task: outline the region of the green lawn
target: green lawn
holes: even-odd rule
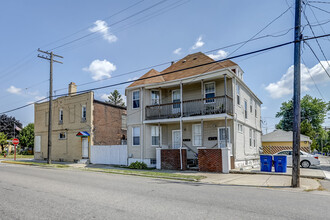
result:
[[[16,158],[19,159],[33,159],[34,157],[34,155],[16,155]],[[12,159],[14,158],[14,155],[7,155],[6,158],[3,157],[5,156],[0,155],[0,159]]]

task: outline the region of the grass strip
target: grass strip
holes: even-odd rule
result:
[[[204,178],[205,178],[205,176],[197,175],[189,175],[179,174],[160,172],[149,171],[137,170],[133,170],[129,169],[125,170],[121,169],[120,170],[116,169],[93,168],[92,168],[73,168],[75,169],[84,170],[82,171],[98,172],[115,174],[128,175],[138,176],[145,177],[158,178],[176,180],[191,181],[196,182]],[[17,164],[22,165],[38,166],[42,167],[57,168],[72,168],[72,167],[68,165],[58,164],[50,164],[34,162],[12,161],[1,161],[1,163]]]

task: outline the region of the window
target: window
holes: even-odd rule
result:
[[[257,117],[257,103],[255,101],[255,117]]]
[[[253,105],[252,101],[253,102],[252,97],[250,97],[250,98],[250,113],[252,113],[253,109],[252,103]]]
[[[224,127],[220,127],[222,128],[219,128],[218,133],[219,131],[219,143],[221,148],[224,148],[225,146],[225,139],[226,141],[225,136],[226,136],[225,132],[225,128]],[[227,127],[227,142],[230,143],[231,143],[230,140],[230,129],[231,128]]]
[[[121,124],[122,130],[127,130],[127,115],[126,114],[122,114],[122,126]]]
[[[139,108],[140,106],[140,91],[133,91],[133,99],[132,97],[133,103],[133,109],[135,108]]]
[[[252,147],[252,130],[250,127],[249,132],[249,146]]]
[[[160,145],[160,134],[158,126],[152,126],[151,129],[151,134],[152,144],[153,146],[157,146]]]
[[[240,105],[240,87],[237,83],[236,87],[237,91],[237,104]]]
[[[243,125],[242,124],[238,124],[238,132],[243,133]]]
[[[82,107],[82,122],[85,122],[86,120],[86,107],[84,104]]]
[[[35,136],[35,141],[34,146],[35,144],[34,148],[34,152],[40,152],[41,150],[41,136]]]
[[[62,124],[63,122],[63,109],[60,109],[59,112],[59,123]]]
[[[244,114],[246,119],[248,118],[247,111],[248,113],[247,106],[247,102],[248,101],[244,100]]]
[[[193,134],[193,146],[202,146],[202,139],[201,124],[194,124],[192,128],[193,132],[192,130]]]
[[[205,99],[206,97],[205,103],[213,103],[214,101],[214,99],[208,99],[210,98],[214,98],[215,96],[215,83],[213,82],[209,82],[211,83],[205,83],[204,86]]]
[[[254,129],[253,132],[253,147],[256,147],[256,133]]]
[[[66,133],[65,132],[61,132],[60,134],[59,132],[59,139],[66,139]]]
[[[151,105],[159,105],[160,103],[160,92],[158,91],[151,91]]]
[[[180,90],[173,90],[172,95],[172,102],[177,104],[173,104],[173,109],[180,109],[180,105],[181,99]]]
[[[140,145],[140,127],[133,127],[132,131],[133,133],[133,145]]]
[[[155,165],[157,161],[156,159],[150,159],[150,164]]]

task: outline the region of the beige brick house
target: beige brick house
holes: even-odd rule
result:
[[[161,72],[152,69],[126,88],[127,104],[128,151],[129,163],[136,161],[143,161],[150,166],[156,166],[156,148],[167,149],[180,149],[180,155],[184,151],[187,161],[181,162],[181,166],[196,166],[201,163],[199,156],[199,149],[220,149],[225,147],[230,148],[232,165],[238,167],[257,164],[259,151],[261,144],[261,126],[260,122],[261,106],[261,101],[248,87],[243,80],[243,71],[237,64],[229,60],[209,65],[202,64],[215,61],[202,53],[194,53],[187,56],[176,62]],[[201,65],[195,69],[190,67]]]
[[[53,101],[52,132],[52,149],[51,154],[52,160],[71,161],[77,161],[90,158],[90,146],[97,145],[119,145],[126,140],[127,131],[126,126],[126,107],[118,106],[93,99],[95,95],[91,92],[76,94],[77,89],[75,83],[70,83],[69,90],[70,95],[58,98]],[[48,102],[44,102],[39,104],[35,104],[35,144],[34,151],[35,159],[43,159],[47,158],[48,135]]]

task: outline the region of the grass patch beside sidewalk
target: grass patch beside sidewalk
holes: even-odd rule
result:
[[[191,175],[179,174],[162,172],[154,171],[149,170],[149,171],[140,170],[124,169],[117,169],[95,168],[75,168],[71,166],[62,164],[50,164],[34,162],[16,161],[11,161],[1,161],[1,163],[15,164],[24,165],[36,166],[54,168],[69,168],[76,169],[84,171],[96,172],[109,173],[114,174],[129,175],[154,178],[170,179],[175,180],[192,181],[196,182],[204,178],[205,178],[205,176],[197,175]]]
[[[17,153],[16,158],[19,159],[34,159],[34,155],[18,155]],[[5,158],[3,155],[0,155],[0,159],[13,159],[14,157],[14,155],[13,154],[9,154],[11,155],[7,155]]]

